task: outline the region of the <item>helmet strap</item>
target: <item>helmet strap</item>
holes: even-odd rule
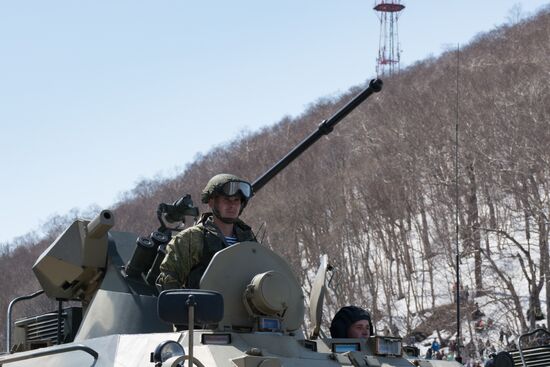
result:
[[[222,217],[220,214],[220,213],[217,208],[213,207],[211,207],[213,215],[224,223],[229,224],[234,224],[237,220],[239,218],[232,218]]]

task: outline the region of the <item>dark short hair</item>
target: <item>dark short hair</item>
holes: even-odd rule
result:
[[[345,306],[340,309],[336,314],[331,322],[330,331],[332,338],[348,338],[347,333],[350,326],[354,323],[360,320],[369,320],[369,326],[370,334],[373,335],[374,331],[370,313],[362,308],[355,306]]]

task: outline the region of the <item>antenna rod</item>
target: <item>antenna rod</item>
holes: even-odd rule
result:
[[[455,234],[456,256],[456,300],[457,322],[457,328],[456,351],[457,349],[455,360],[461,363],[462,359],[460,352],[461,335],[460,300],[460,268],[459,245],[459,222],[458,218],[459,214],[458,169],[458,140],[459,106],[459,59],[460,47],[458,43],[457,48],[457,60],[456,83],[456,111],[455,134]]]

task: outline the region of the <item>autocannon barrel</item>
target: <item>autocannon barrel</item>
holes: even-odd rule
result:
[[[114,217],[111,211],[107,210],[102,210],[89,224],[88,222],[87,229],[88,237],[93,238],[100,238],[106,234],[114,225]]]
[[[253,192],[257,192],[269,181],[283,169],[312,145],[324,135],[330,134],[337,123],[341,121],[345,117],[372,94],[381,91],[383,83],[380,79],[374,79],[370,81],[369,86],[356,96],[329,119],[321,122],[316,130],[295,147],[284,157],[261,176],[252,183]]]

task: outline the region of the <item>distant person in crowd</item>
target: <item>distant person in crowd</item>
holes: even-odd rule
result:
[[[460,284],[459,291],[459,295],[460,303],[467,301],[467,296],[464,288],[462,284]],[[457,302],[457,283],[455,282],[453,283],[452,292],[452,296],[453,302]],[[463,298],[466,297],[466,300]]]
[[[472,313],[472,315],[471,315],[473,320],[477,320],[482,319],[480,318],[486,315],[481,311],[477,302],[475,304],[475,309]]]
[[[440,345],[437,339],[438,338],[434,338],[433,342],[432,343],[431,348],[433,352],[438,352],[440,349]]]
[[[449,345],[449,351],[454,353],[455,351],[456,353],[456,341],[454,340],[450,340]]]
[[[431,347],[429,348],[427,349],[429,350],[427,350],[425,358],[428,359],[432,359],[433,352]]]
[[[464,297],[462,297],[462,301],[460,302],[466,303],[468,302],[469,296],[469,288],[467,284],[464,289]]]
[[[201,200],[210,207],[211,212],[204,213],[197,224],[182,231],[172,238],[167,247],[167,253],[160,267],[161,272],[157,280],[157,284],[161,289],[186,288],[199,288],[201,278],[215,253],[238,242],[255,241],[255,237],[250,227],[238,218],[252,196],[252,187],[250,183],[236,176],[229,174],[218,174],[211,178],[202,191]]]
[[[392,323],[390,326],[392,336],[399,337],[399,331],[398,327],[394,324]]]
[[[479,333],[483,331],[485,327],[484,321],[482,319],[478,319],[475,323],[474,325],[475,331]]]
[[[345,306],[338,311],[331,322],[330,331],[332,338],[368,338],[374,333],[371,316],[369,312],[359,307],[353,306]]]
[[[478,344],[477,346],[480,357],[483,357],[485,352],[485,343],[481,340],[483,339],[479,339],[477,344]]]

